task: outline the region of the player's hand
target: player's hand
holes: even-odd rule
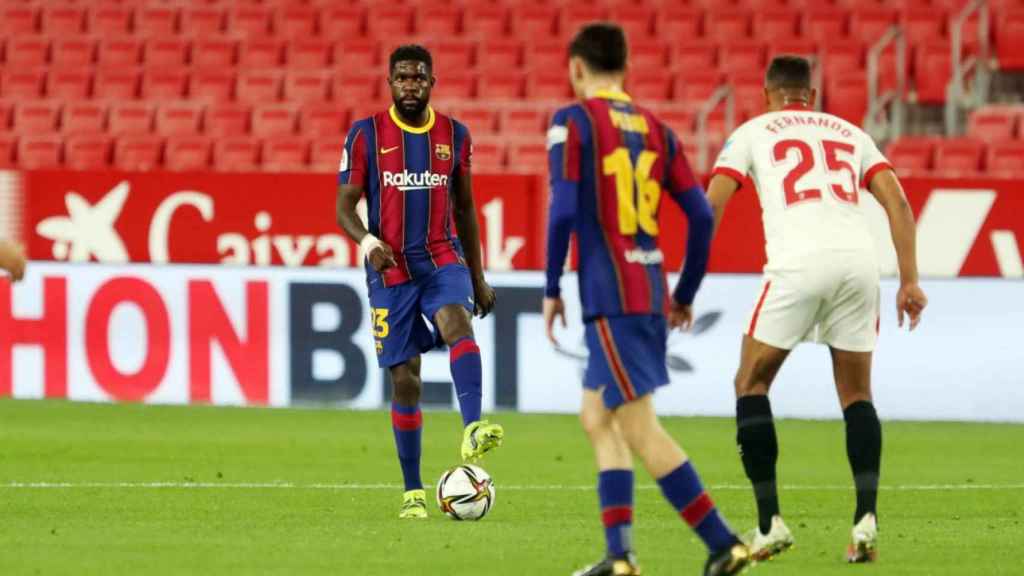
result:
[[[683,331],[689,331],[693,322],[693,316],[692,305],[683,305],[673,300],[671,309],[669,315],[669,325],[670,329],[679,329]]]
[[[909,330],[914,330],[920,322],[920,317],[928,302],[927,297],[923,291],[917,283],[907,283],[900,286],[897,296],[898,327],[904,326],[904,316],[909,316]]]
[[[20,281],[23,278],[26,265],[26,260],[24,250],[20,245],[7,241],[0,241],[0,267],[7,271],[14,282]]]
[[[545,297],[543,301],[543,315],[547,338],[556,347],[560,346],[554,334],[554,325],[556,318],[560,318],[562,327],[567,327],[564,302],[560,297],[553,298]]]
[[[475,307],[475,314],[481,318],[486,317],[489,312],[493,309],[496,302],[496,294],[493,288],[488,284],[483,277],[474,279],[473,284]]]
[[[380,243],[373,247],[367,255],[371,265],[378,273],[382,273],[388,269],[397,266],[393,251],[390,246],[383,242]]]

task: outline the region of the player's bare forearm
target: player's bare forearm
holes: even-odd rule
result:
[[[479,228],[471,184],[471,176],[467,173],[463,173],[460,177],[456,187],[454,207],[454,216],[457,228],[457,234],[464,251],[467,263],[475,283],[484,279],[482,258],[479,235]]]
[[[873,178],[869,184],[869,188],[886,212],[898,261],[901,282],[905,284],[909,283],[916,284],[918,280],[918,273],[916,253],[916,226],[912,211],[897,177],[892,170],[884,170]]]
[[[349,238],[358,245],[368,233],[369,233],[355,209],[363,192],[361,188],[347,185],[340,185],[338,192],[336,208],[338,224]]]
[[[707,196],[714,215],[714,232],[718,231],[724,215],[726,205],[736,191],[740,188],[740,183],[728,176],[717,174],[710,180]]]

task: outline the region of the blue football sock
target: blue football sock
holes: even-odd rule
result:
[[[402,470],[406,491],[423,488],[420,471],[422,416],[419,406],[408,406],[392,403],[392,421],[395,440],[398,456]]]
[[[632,540],[631,531],[632,523],[634,475],[632,470],[617,469],[600,471],[598,479],[598,491],[603,524],[605,528],[608,555],[612,557],[621,557],[632,550]]]
[[[730,547],[738,540],[726,524],[711,499],[705,491],[697,474],[691,463],[688,461],[657,481],[665,497],[697,534],[711,551],[716,552]]]
[[[450,348],[450,358],[451,372],[458,399],[464,425],[480,420],[482,408],[482,366],[479,348],[472,336],[466,336],[453,343]]]

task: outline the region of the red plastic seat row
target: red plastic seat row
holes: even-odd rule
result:
[[[886,150],[887,157],[900,174],[929,174],[950,177],[976,176],[1019,177],[1020,166],[1024,165],[1024,142],[1017,141],[985,143],[981,140],[967,138],[949,139],[930,137],[912,137],[898,140],[890,144]]]
[[[970,115],[968,123],[967,134],[972,137],[991,142],[1012,140],[1016,138],[1024,140],[1024,105],[1006,106],[995,105],[978,109]]]

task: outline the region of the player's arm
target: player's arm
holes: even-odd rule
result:
[[[458,236],[463,248],[472,279],[476,313],[483,318],[493,309],[495,302],[495,292],[487,283],[484,276],[477,216],[472,190],[471,175],[471,142],[467,131],[462,148],[462,157],[459,162],[454,189],[455,198],[453,207]]]
[[[673,293],[672,309],[669,320],[670,327],[688,330],[693,320],[692,305],[701,283],[706,273],[714,224],[714,218],[703,188],[697,181],[676,137],[671,131],[666,129],[669,154],[669,178],[670,194],[672,198],[686,214],[688,225],[685,265]]]
[[[732,176],[720,172],[712,176],[707,193],[707,198],[713,213],[714,225],[714,230],[718,230],[724,215],[726,205],[737,190],[741,187],[741,183]]]
[[[24,252],[21,246],[12,242],[5,240],[0,240],[0,268],[7,271],[15,282],[20,281],[23,277],[25,269],[26,263]]]
[[[913,214],[899,180],[892,169],[885,167],[869,175],[868,188],[886,212],[898,261],[901,286],[897,296],[897,309],[899,326],[903,325],[905,314],[909,316],[911,331],[917,326],[920,320],[920,316],[927,304],[927,298],[917,281],[919,280],[916,253],[916,226]]]
[[[564,303],[561,297],[560,281],[569,251],[571,238],[575,225],[577,211],[580,162],[580,139],[578,128],[569,118],[568,112],[564,110],[557,113],[547,134],[550,182],[550,196],[547,233],[547,250],[545,295],[543,303],[543,312],[547,337],[554,345],[559,346],[553,330],[556,318],[560,318],[562,326],[566,326]]]
[[[391,247],[370,233],[357,213],[356,206],[363,195],[367,169],[366,140],[358,126],[351,130],[346,140],[339,169],[339,185],[336,206],[336,212],[338,224],[349,238],[359,246],[376,271],[381,272],[397,264]]]

